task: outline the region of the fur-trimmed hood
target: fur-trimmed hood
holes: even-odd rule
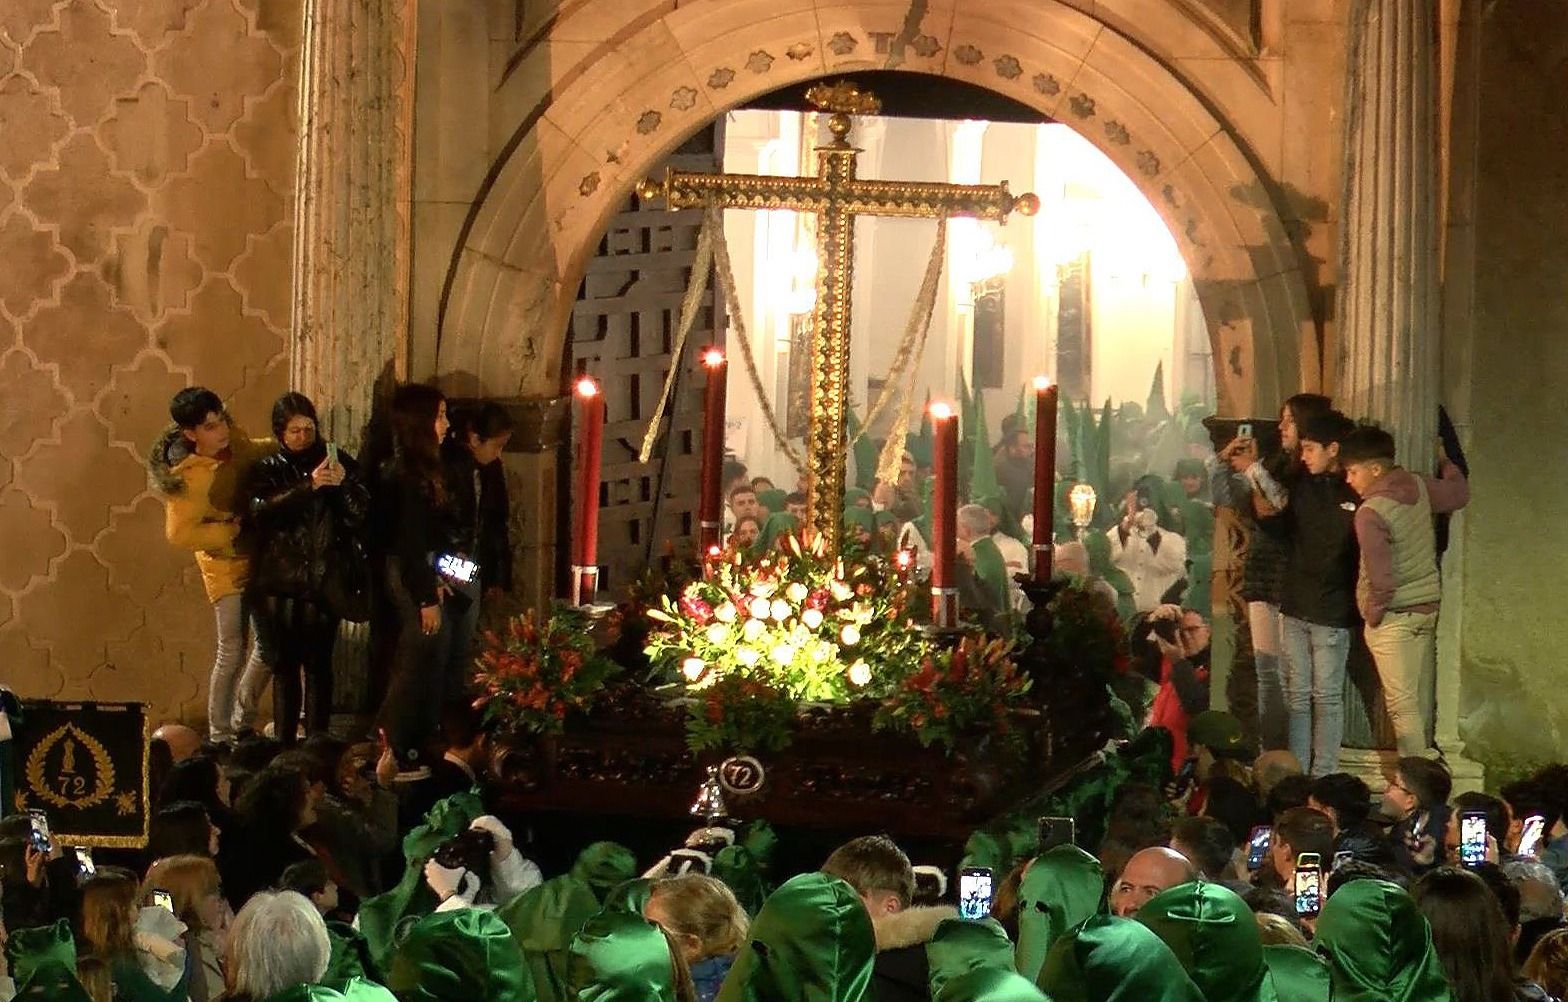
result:
[[[878,953],[914,946],[920,946],[931,942],[940,923],[946,919],[958,917],[957,909],[951,906],[915,906],[893,914],[872,919]]]
[[[190,445],[177,424],[170,423],[159,435],[149,448],[146,462],[150,480],[154,488],[167,495],[179,495],[185,491],[185,482],[175,471],[176,467],[191,454]]]

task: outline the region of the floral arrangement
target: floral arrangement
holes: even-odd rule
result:
[[[476,662],[475,684],[480,693],[474,705],[484,710],[486,722],[512,730],[525,730],[542,734],[560,734],[569,711],[586,711],[619,668],[615,663],[598,652],[593,635],[593,622],[582,611],[560,606],[540,623],[531,609],[509,620],[502,632],[485,631],[482,651]]]
[[[695,752],[718,750],[748,753],[780,751],[791,743],[797,704],[779,690],[763,682],[742,676],[732,675],[708,686],[691,701],[686,728],[688,746]]]
[[[653,664],[697,693],[726,679],[738,677],[760,682],[796,701],[839,703],[855,698],[880,695],[924,650],[928,642],[910,625],[908,611],[909,590],[887,563],[876,558],[854,563],[828,557],[821,537],[789,535],[779,550],[750,561],[736,553],[715,562],[706,578],[690,582],[674,599],[667,596],[647,614],[656,624],[644,649]]]
[[[963,736],[984,733],[1007,739],[1017,737],[1012,728],[1012,711],[1022,705],[1033,681],[1018,669],[1011,657],[1011,646],[1006,640],[966,637],[956,648],[927,650],[918,670],[904,676],[884,700],[873,722],[876,729],[908,729],[924,747],[939,743],[954,752]]]

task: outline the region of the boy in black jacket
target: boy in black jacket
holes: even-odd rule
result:
[[[1356,620],[1355,586],[1360,556],[1353,523],[1360,500],[1345,480],[1338,461],[1339,440],[1355,426],[1337,410],[1307,419],[1298,429],[1304,473],[1292,486],[1285,509],[1261,521],[1263,530],[1284,540],[1288,551],[1281,606],[1283,617],[1284,686],[1289,725],[1288,746],[1309,776],[1334,774],[1344,727],[1343,690],[1347,662]]]

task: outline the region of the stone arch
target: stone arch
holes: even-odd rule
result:
[[[1318,330],[1307,289],[1312,263],[1287,225],[1284,199],[1257,150],[1279,140],[1279,108],[1263,76],[1248,61],[1240,42],[1165,0],[1115,0],[1097,5],[1095,17],[1057,0],[973,3],[933,0],[894,5],[882,0],[699,0],[657,6],[604,39],[602,3],[569,4],[510,61],[496,105],[515,110],[519,125],[493,166],[452,251],[437,315],[437,377],[459,392],[504,396],[557,393],[565,328],[588,255],[628,190],[684,139],[729,109],[778,87],[851,69],[896,69],[967,81],[1007,95],[1078,131],[1114,160],[1151,200],[1174,234],[1198,289],[1217,357],[1221,413],[1246,415],[1318,379]],[[597,30],[581,21],[599,10]],[[1204,92],[1205,79],[1223,102]]]

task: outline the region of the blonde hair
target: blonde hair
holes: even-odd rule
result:
[[[699,959],[735,953],[745,943],[749,920],[729,887],[721,881],[708,875],[691,873],[659,880],[652,885],[649,897],[658,899],[676,935],[694,938],[700,943]]]
[[[1259,912],[1255,916],[1260,935],[1260,939],[1263,945],[1285,945],[1309,948],[1303,933],[1287,919],[1276,914]]]
[[[132,872],[119,867],[103,867],[83,885],[80,911],[79,936],[85,953],[108,960],[133,950],[133,931],[138,912],[139,883]]]
[[[199,903],[205,898],[217,894],[219,889],[219,875],[213,860],[205,856],[189,855],[177,855],[155,861],[148,871],[142,887],[141,899],[145,903],[150,902],[153,890],[163,890],[171,895],[176,916],[197,934],[205,930],[200,917]]]
[[[111,965],[104,959],[93,956],[84,956],[78,960],[76,972],[77,980],[92,1002],[113,1002],[115,991],[112,976]]]
[[[1568,929],[1556,929],[1546,934],[1536,943],[1522,969],[1522,975],[1527,979],[1534,982],[1554,998],[1562,998],[1568,994]]]

